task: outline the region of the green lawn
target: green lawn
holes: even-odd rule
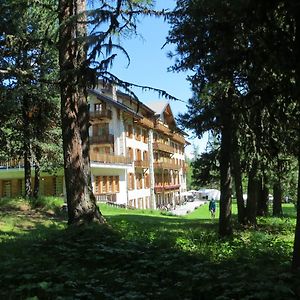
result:
[[[100,207],[110,226],[95,226],[79,228],[67,228],[64,215],[56,209],[54,204],[34,211],[23,200],[5,201],[0,200],[0,271],[0,299],[209,299],[300,299],[300,274],[292,274],[289,269],[293,242],[293,232],[295,224],[295,208],[291,205],[284,205],[286,215],[282,218],[260,218],[257,228],[243,229],[236,224],[233,238],[220,240],[217,235],[217,220],[210,220],[207,204],[185,217],[165,216],[156,211],[129,210],[102,205]]]

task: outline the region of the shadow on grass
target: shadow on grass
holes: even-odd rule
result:
[[[33,229],[15,239],[8,240],[0,245],[0,298],[21,299],[32,297],[36,299],[205,299],[210,300],[222,296],[222,299],[299,299],[300,294],[297,288],[299,281],[296,276],[289,272],[288,264],[289,257],[286,251],[281,250],[283,246],[275,243],[270,247],[270,239],[262,234],[256,235],[249,234],[248,238],[241,239],[236,236],[230,239],[220,241],[216,236],[217,224],[211,220],[189,220],[181,218],[166,218],[130,214],[106,217],[112,226],[94,226],[62,229],[61,224],[53,224],[49,226],[36,222]]]
[[[295,220],[297,216],[296,213],[296,209],[294,205],[292,206],[284,206],[283,209],[283,216],[286,217],[295,218]]]

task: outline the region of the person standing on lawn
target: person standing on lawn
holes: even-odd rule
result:
[[[216,203],[215,199],[212,198],[209,203],[209,210],[211,214],[211,218],[214,219],[215,217],[216,207]]]

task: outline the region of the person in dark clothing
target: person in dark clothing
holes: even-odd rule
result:
[[[213,199],[211,199],[209,203],[209,210],[211,214],[211,216],[214,220],[215,217],[216,207],[216,201]]]

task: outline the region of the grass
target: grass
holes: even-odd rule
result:
[[[144,210],[129,210],[101,205],[101,210],[111,227],[95,226],[79,228],[68,228],[62,214],[57,215],[55,207],[44,207],[32,210],[25,201],[18,199],[12,201],[0,200],[0,242],[0,298],[15,299],[208,299],[273,299],[300,299],[299,274],[290,273],[290,267],[295,221],[295,209],[290,205],[284,205],[286,215],[282,218],[259,218],[257,227],[245,229],[235,226],[235,233],[231,238],[220,240],[217,235],[217,220],[210,220],[207,205],[201,207],[187,216],[183,217],[165,216],[156,211]]]

